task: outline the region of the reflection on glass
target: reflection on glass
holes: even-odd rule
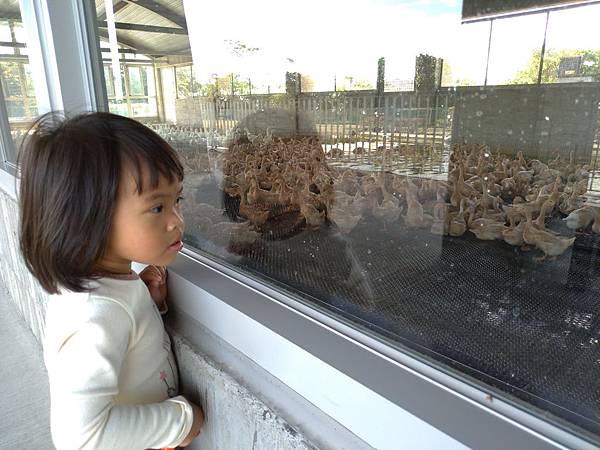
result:
[[[512,18],[508,20],[494,20],[493,25],[487,81],[488,85],[523,84],[537,84],[538,67],[534,61],[539,62],[544,36],[546,21],[546,13]]]
[[[18,10],[10,14],[11,19],[5,19],[0,16],[0,39],[3,45],[0,56],[0,73],[1,87],[4,95],[6,108],[12,136],[17,149],[24,133],[29,123],[38,113],[37,105],[26,47],[26,41],[19,15]]]
[[[142,120],[156,120],[158,116],[155,73],[156,66],[151,57],[137,54],[134,49],[129,48],[119,45],[115,45],[115,51],[120,56],[113,60],[110,51],[110,43],[101,39],[101,47],[104,64],[104,74],[110,111],[114,113],[138,118]],[[115,73],[119,74],[117,79]]]
[[[593,24],[600,15],[600,5],[593,5],[585,9],[576,9],[552,12],[550,16],[542,77],[542,82],[600,82],[600,37],[594,31]],[[559,31],[569,29],[568,34]],[[571,27],[575,23],[579,24],[575,27]]]
[[[590,431],[599,433],[600,367],[597,350],[600,324],[596,311],[600,209],[594,204],[600,86],[586,80],[565,84],[515,81],[530,65],[533,52],[542,50],[546,14],[494,20],[488,68],[490,22],[460,25],[460,6],[451,2],[359,2],[355,9],[340,2],[309,2],[293,13],[296,23],[314,23],[314,10],[341,23],[356,24],[373,17],[377,32],[348,33],[317,29],[309,33],[290,32],[290,20],[275,21],[259,11],[279,10],[276,1],[243,2],[231,0],[218,3],[184,1],[185,9],[173,7],[167,18],[144,24],[173,28],[151,42],[147,29],[116,32],[130,50],[144,47],[152,61],[122,62],[126,92],[123,113],[131,115],[139,100],[156,98],[155,118],[148,124],[178,150],[186,170],[184,211],[188,246],[233,266],[384,339],[388,344],[408,347],[514,398],[537,406]],[[577,25],[549,21],[548,46]],[[142,6],[125,2],[115,17],[142,20]],[[202,26],[185,27],[206,17],[226,17],[228,21],[202,20]]]

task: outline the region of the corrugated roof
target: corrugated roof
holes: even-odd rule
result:
[[[120,44],[138,51],[143,54],[154,56],[179,55],[191,56],[190,48],[183,4],[183,0],[112,0],[115,19],[117,26],[117,39]],[[0,0],[0,19],[4,18],[20,20],[19,0]],[[101,39],[106,39],[108,35],[105,22],[105,0],[95,0],[97,15],[99,23],[98,31]]]
[[[113,7],[115,19],[117,26],[117,39],[119,43],[131,48],[138,50],[142,53],[159,56],[166,55],[191,55],[190,47],[186,27],[183,0],[113,0]],[[99,22],[105,21],[105,0],[96,0],[96,8]],[[137,30],[134,25],[139,25],[147,27],[163,27],[168,30],[157,29],[153,33],[146,28]],[[106,28],[99,26],[99,33],[102,38],[106,38],[107,34]],[[119,23],[129,27],[133,24],[133,29],[119,29]],[[178,32],[184,34],[172,34]]]

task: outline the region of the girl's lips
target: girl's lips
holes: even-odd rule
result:
[[[168,247],[170,249],[168,250],[178,251],[182,249],[183,248],[183,244],[181,241],[177,241]]]

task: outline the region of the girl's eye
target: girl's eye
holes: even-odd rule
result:
[[[182,196],[178,196],[176,202],[177,206],[178,205],[184,200],[184,197]]]
[[[154,207],[149,210],[153,213],[154,213],[158,214],[162,212],[163,206],[161,205]]]

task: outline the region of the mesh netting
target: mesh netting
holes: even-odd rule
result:
[[[597,262],[600,240],[592,235],[578,234],[575,245],[555,261],[534,262],[541,254],[538,250],[524,251],[500,241],[479,241],[469,232],[459,238],[434,236],[427,231],[408,230],[400,223],[386,228],[374,218],[365,217],[349,235],[341,235],[334,225],[325,223],[319,230],[298,230],[286,237],[268,233],[251,246],[237,251],[238,255],[230,259],[226,249],[216,247],[198,236],[188,235],[188,241],[199,248],[234,262],[237,266],[298,294],[334,312],[376,331],[389,339],[399,342],[596,433],[600,433],[600,320],[597,312],[600,295],[600,269]],[[556,216],[548,226],[566,235],[572,234]]]

